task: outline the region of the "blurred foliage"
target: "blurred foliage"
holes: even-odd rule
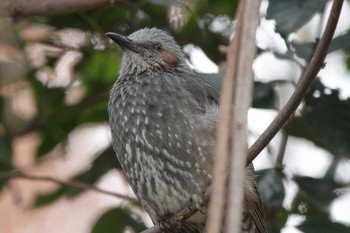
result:
[[[88,169],[82,173],[77,175],[74,179],[76,181],[88,184],[93,184],[102,176],[107,172],[114,168],[120,169],[120,167],[112,147],[110,147],[104,151],[93,161]],[[38,195],[35,202],[34,206],[38,206],[37,207],[49,204],[61,197],[63,195],[70,197],[74,197],[80,194],[83,190],[75,188],[66,186],[62,186],[62,187],[52,193],[44,195]]]
[[[272,19],[276,20],[276,27],[277,31],[284,35],[284,34],[288,34],[294,32],[302,26],[313,17],[315,13],[323,11],[328,0],[317,0],[319,1],[313,0],[269,0],[269,6],[267,12],[267,19]]]
[[[320,179],[309,177],[294,177],[294,179],[300,188],[303,193],[305,193],[308,198],[317,206],[322,210],[325,212],[329,211],[329,206],[334,199],[338,196],[335,192],[335,190],[342,187],[343,186],[332,179],[323,178],[325,179]]]
[[[281,206],[285,197],[285,189],[283,183],[283,174],[276,169],[263,169],[265,170],[260,170],[256,172],[257,179],[259,184],[259,190],[261,198],[264,204],[266,215],[266,226],[269,233],[276,233],[281,231],[284,226],[286,222],[288,217],[288,213],[286,209]]]
[[[12,166],[12,150],[11,146],[10,141],[7,137],[0,137],[0,171],[10,171],[13,169]],[[5,182],[5,180],[1,180],[0,178],[0,191],[3,186],[4,186]]]
[[[333,232],[342,233],[346,233],[350,231],[350,228],[339,223],[333,222],[328,218],[324,218],[316,217],[316,218],[304,221],[303,223],[298,226],[298,229],[305,233],[328,233]]]
[[[320,141],[326,145],[333,151],[335,155],[350,157],[350,146],[348,142],[350,141],[350,126],[349,122],[350,112],[350,99],[341,100],[340,97],[339,91],[325,87],[318,79],[309,91],[305,98],[304,114],[303,114],[312,132]]]
[[[84,56],[74,68],[74,79],[65,87],[52,87],[37,78],[38,71],[43,68],[33,66],[29,68],[26,79],[34,93],[38,113],[35,118],[13,130],[4,115],[6,98],[0,97],[0,171],[12,171],[12,141],[17,137],[32,131],[41,133],[41,142],[37,154],[38,161],[58,145],[64,146],[70,132],[83,124],[94,122],[107,122],[107,106],[110,90],[116,79],[121,60],[121,50],[104,38],[104,32],[113,31],[126,35],[142,27],[158,27],[169,31],[181,45],[192,43],[201,48],[218,66],[225,62],[225,55],[219,51],[218,47],[229,42],[230,31],[234,25],[233,21],[239,0],[224,0],[219,3],[215,0],[193,0],[192,6],[185,9],[188,19],[182,30],[175,30],[170,26],[168,18],[168,7],[182,5],[170,0],[143,0],[97,9],[72,14],[42,17],[16,18],[14,22],[18,31],[25,25],[45,24],[51,26],[56,31],[68,28],[79,29],[88,36],[88,42],[79,48],[61,47],[65,51],[80,51]],[[294,177],[293,181],[286,177],[280,168],[257,171],[261,197],[266,206],[267,224],[270,233],[280,232],[291,213],[303,216],[305,220],[297,227],[305,233],[340,232],[350,232],[349,228],[337,222],[332,222],[329,211],[329,206],[337,197],[336,190],[344,185],[335,180],[333,174],[324,178]],[[305,99],[302,115],[292,118],[286,129],[286,133],[308,140],[329,151],[337,157],[341,156],[350,160],[350,104],[349,99],[341,99],[338,90],[331,89],[316,80]],[[307,61],[314,50],[315,42],[305,43],[289,40],[288,36],[307,23],[316,13],[323,12],[328,0],[270,0],[267,10],[267,19],[274,19],[276,23],[276,30],[284,39],[288,49],[286,54],[274,54],[280,59],[291,60],[294,55]],[[136,218],[132,210],[117,208],[106,211],[97,221],[92,232],[123,232],[128,226],[138,232],[146,227]],[[89,168],[72,178],[92,185],[109,170],[120,167],[111,146],[98,155]],[[275,109],[278,101],[275,91],[278,82],[255,82],[254,88],[253,107],[265,109]],[[38,196],[35,202],[36,207],[50,204],[62,196],[74,197],[80,194],[81,190],[62,186],[52,193]],[[329,53],[344,48],[348,58],[347,63],[350,68],[350,33],[348,32],[333,39]],[[297,183],[299,190],[287,210],[282,204],[285,199],[284,181]],[[75,85],[82,89],[84,96],[77,102],[68,104],[66,99],[69,92]],[[220,32],[212,30],[212,22],[220,16],[226,16],[231,22]],[[222,74],[199,74],[220,91]],[[59,58],[48,56],[47,66],[53,68],[58,62]],[[59,47],[50,36],[40,42]],[[29,41],[21,41],[22,50]],[[1,125],[5,129],[5,133],[1,135]],[[5,182],[0,179],[0,189]]]
[[[318,80],[316,80],[310,89],[307,95],[306,94],[303,110],[303,116],[295,118],[287,128],[288,132],[295,136],[307,138],[309,140],[338,156],[344,156],[350,159],[350,147],[348,142],[350,141],[350,129],[348,124],[350,115],[350,100],[340,98],[339,91],[337,90],[326,87]]]
[[[43,195],[37,195],[34,205],[35,207],[39,207],[44,206],[48,204],[50,204],[57,200],[59,198],[63,196],[61,195],[69,195],[73,189],[71,187],[63,186],[56,191],[52,193]]]
[[[295,54],[301,58],[308,60],[310,59],[313,53],[316,43],[311,42],[307,43],[291,42],[291,46],[295,49]],[[333,39],[330,46],[328,50],[328,53],[330,53],[340,49],[349,49],[350,47],[350,32],[344,34]]]
[[[259,184],[259,191],[262,199],[266,205],[271,206],[277,206],[281,205],[283,201],[285,196],[285,192],[282,180],[283,176],[274,169],[264,169],[266,170],[261,170],[256,172],[257,177]]]
[[[100,217],[97,221],[92,231],[92,233],[104,233],[113,231],[114,232],[125,232],[123,231],[127,228],[125,227],[131,227],[137,232],[141,232],[141,231],[146,229],[146,226],[140,221],[135,220],[132,216],[130,211],[129,211],[125,209],[118,208],[114,208],[114,209],[109,210]]]
[[[253,100],[252,105],[254,108],[271,109],[275,109],[276,107],[276,97],[273,83],[269,83],[255,82],[254,85]]]

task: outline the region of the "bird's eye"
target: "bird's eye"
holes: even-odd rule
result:
[[[153,49],[157,52],[162,52],[163,50],[163,49],[162,45],[158,42],[154,44],[153,45]]]

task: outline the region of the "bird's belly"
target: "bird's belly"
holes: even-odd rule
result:
[[[156,222],[164,216],[175,213],[186,206],[191,201],[200,204],[202,201],[201,196],[197,193],[188,193],[186,190],[176,177],[171,176],[164,170],[158,170],[159,166],[147,167],[147,164],[142,164],[139,166],[134,166],[138,168],[142,175],[136,179],[132,175],[128,175],[130,183],[136,195],[154,222]],[[128,172],[132,174],[132,171]]]

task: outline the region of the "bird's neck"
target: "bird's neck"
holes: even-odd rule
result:
[[[184,62],[180,62],[177,66],[170,66],[166,64],[162,64],[156,63],[150,64],[146,62],[137,60],[131,60],[124,58],[123,58],[120,70],[121,77],[128,76],[136,76],[141,75],[145,73],[152,74],[152,73],[157,74],[164,72],[169,73],[193,73],[192,69]]]

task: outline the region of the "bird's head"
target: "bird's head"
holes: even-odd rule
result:
[[[184,55],[179,46],[175,41],[174,38],[164,31],[156,28],[145,28],[137,31],[126,37],[116,33],[108,32],[106,35],[118,44],[123,50],[123,57],[120,72],[123,75],[136,75],[148,71],[160,71],[164,70],[171,71],[179,71],[190,70],[185,60]]]

